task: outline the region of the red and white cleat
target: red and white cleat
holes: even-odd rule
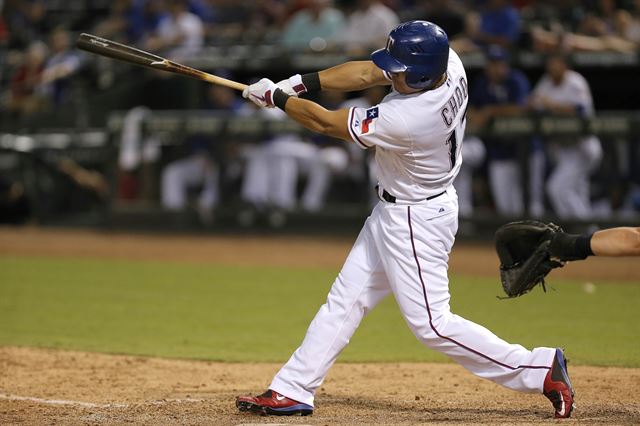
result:
[[[552,367],[545,378],[543,389],[543,393],[552,403],[555,409],[555,418],[569,418],[574,408],[574,393],[571,382],[568,375],[567,366],[562,349],[556,349],[556,355]]]
[[[264,394],[256,396],[239,396],[236,400],[236,405],[240,412],[251,412],[263,415],[269,415],[287,416],[296,415],[305,416],[313,414],[313,407],[307,404],[301,403],[286,397],[272,390],[267,390]]]

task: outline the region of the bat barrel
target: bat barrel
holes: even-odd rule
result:
[[[225,86],[238,90],[244,90],[246,85],[219,77],[166,59],[164,58],[139,49],[86,33],[81,33],[75,45],[80,49],[96,54],[154,69],[172,72],[188,76],[208,82]]]
[[[151,66],[152,62],[165,61],[162,57],[128,46],[110,40],[84,33],[79,36],[76,45],[78,48],[89,52],[133,63],[144,66]]]

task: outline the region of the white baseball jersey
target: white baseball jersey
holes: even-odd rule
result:
[[[544,75],[536,86],[533,92],[533,96],[544,96],[559,104],[574,104],[585,116],[592,116],[594,112],[593,102],[589,86],[585,78],[578,73],[572,70],[567,70],[562,81],[559,85],[555,85],[548,75]]]
[[[446,83],[435,89],[410,95],[403,95],[394,90],[384,98],[379,105],[369,108],[351,108],[349,114],[349,131],[354,142],[363,148],[377,147],[375,157],[379,170],[378,178],[382,187],[399,200],[410,201],[417,201],[440,193],[450,186],[458,172],[461,164],[460,145],[463,138],[466,122],[465,118],[468,99],[468,88],[466,74],[460,58],[454,51],[450,49]]]
[[[550,145],[550,155],[555,161],[555,166],[548,180],[547,189],[550,201],[557,215],[562,218],[573,218],[588,219],[591,215],[590,187],[589,178],[590,174],[600,163],[603,155],[600,140],[594,136],[578,137],[549,137],[548,142],[557,142]],[[588,117],[593,116],[594,112],[593,100],[588,83],[583,76],[572,70],[567,70],[561,82],[557,85],[550,79],[548,75],[544,75],[536,86],[533,93],[536,96],[544,96],[559,104],[573,105],[580,115]]]
[[[504,341],[486,329],[451,312],[449,303],[448,260],[458,226],[458,201],[452,182],[460,167],[461,157],[458,143],[463,137],[468,92],[464,69],[458,56],[451,50],[447,82],[437,89],[410,95],[391,93],[377,106],[370,108],[351,108],[349,118],[349,130],[354,141],[362,147],[376,147],[376,160],[380,169],[380,183],[389,193],[397,198],[396,202],[379,201],[367,220],[333,285],[327,299],[310,325],[301,345],[273,379],[269,388],[298,402],[313,406],[316,391],[321,385],[329,369],[348,342],[366,314],[391,293],[412,332],[423,344],[444,354],[475,374],[515,390],[540,393],[555,355],[554,348],[536,348],[530,351],[521,346]]]

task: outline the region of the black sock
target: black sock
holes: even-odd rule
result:
[[[551,242],[549,249],[551,256],[564,261],[577,260],[582,260],[593,254],[591,247],[591,242],[592,234],[584,235],[579,235],[562,233],[558,233],[554,237]]]

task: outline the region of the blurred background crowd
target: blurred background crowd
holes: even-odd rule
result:
[[[365,59],[372,50],[384,46],[389,31],[404,20],[425,19],[442,26],[467,67],[470,83],[469,125],[463,147],[464,166],[456,182],[462,218],[469,223],[523,217],[553,217],[588,224],[612,220],[637,221],[640,213],[640,132],[638,123],[640,23],[640,0],[475,0],[0,0],[0,221],[50,220],[98,211],[99,221],[112,220],[120,213],[136,211],[143,215],[174,213],[212,227],[226,216],[239,226],[284,226],[293,215],[361,216],[375,200],[375,167],[370,154],[347,144],[301,131],[277,111],[257,111],[234,90],[144,70],[83,53],[73,47],[78,33],[88,32],[138,47],[243,83],[265,76],[275,81],[297,73],[313,71],[350,59]],[[312,97],[328,108],[376,105],[389,90],[381,87],[355,94],[323,93]]]

